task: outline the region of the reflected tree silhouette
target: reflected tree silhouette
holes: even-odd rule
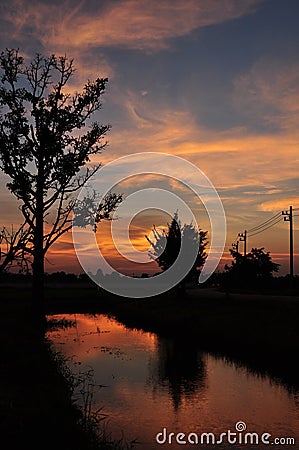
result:
[[[193,397],[205,388],[206,372],[205,364],[197,347],[181,339],[171,339],[162,337],[158,337],[157,346],[157,362],[150,367],[150,382],[154,390],[160,387],[167,387],[173,403],[174,409],[179,410],[183,398],[188,399]]]

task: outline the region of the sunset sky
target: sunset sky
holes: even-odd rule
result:
[[[299,207],[298,187],[299,153],[299,2],[295,0],[132,0],[48,1],[0,0],[0,49],[19,48],[21,53],[30,59],[35,53],[65,55],[74,58],[77,71],[71,88],[80,90],[86,80],[107,75],[109,79],[103,109],[96,118],[105,123],[111,123],[112,129],[108,136],[109,145],[98,159],[106,163],[117,157],[139,152],[166,152],[182,157],[198,166],[214,184],[223,202],[227,219],[227,243],[222,263],[230,260],[228,251],[238,232],[253,228],[291,205],[295,208]],[[248,248],[262,246],[269,250],[274,260],[282,265],[280,274],[288,273],[288,223],[282,221],[264,232],[249,238]],[[80,271],[73,249],[70,235],[64,235],[48,255],[47,271]],[[168,218],[156,214],[152,216],[145,214],[134,221],[130,232],[136,248],[146,248],[147,244],[144,234],[150,232],[153,223],[164,225]],[[0,179],[1,224],[20,223],[16,202],[5,186],[6,178],[2,173]],[[160,180],[150,176],[141,180],[131,180],[119,187],[121,192],[131,192],[136,186],[174,188],[174,180]],[[203,206],[198,204],[185,187],[175,185],[175,191],[188,201],[203,229],[209,229],[209,222]],[[299,271],[298,217],[294,217],[295,273]],[[117,257],[111,250],[111,243],[102,239],[102,244],[112,259]]]

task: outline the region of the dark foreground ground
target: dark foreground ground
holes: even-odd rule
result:
[[[21,449],[60,450],[89,450],[97,448],[118,450],[126,447],[109,441],[109,437],[102,436],[98,439],[92,428],[92,431],[87,423],[85,431],[83,426],[84,420],[82,413],[73,402],[71,398],[73,379],[62,358],[51,350],[49,343],[38,333],[34,329],[32,324],[29,289],[0,289],[0,349],[1,353],[0,364],[0,449],[7,450]]]
[[[286,385],[290,390],[299,391],[299,370],[297,362],[299,347],[299,297],[230,294],[220,293],[214,290],[192,290],[182,296],[172,292],[159,297],[138,300],[114,297],[90,287],[60,286],[46,290],[46,308],[48,314],[66,313],[104,313],[112,315],[128,327],[137,328],[197,344],[202,349],[234,361],[260,374],[267,374]],[[48,343],[35,333],[32,325],[30,311],[30,290],[25,288],[1,287],[0,292],[0,340],[1,344],[0,377],[0,436],[1,448],[10,449],[20,448],[91,449],[91,439],[80,429],[80,413],[71,400],[71,376],[61,368],[60,360],[55,359]],[[108,443],[102,444],[97,448],[120,448]]]

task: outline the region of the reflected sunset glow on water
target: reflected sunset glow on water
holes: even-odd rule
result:
[[[61,331],[52,331],[49,336],[55,348],[71,359],[71,368],[77,373],[93,368],[94,374],[94,384],[106,386],[95,390],[93,398],[95,409],[102,407],[109,420],[108,427],[115,437],[120,437],[123,431],[128,441],[135,439],[142,443],[140,447],[148,450],[161,447],[155,443],[155,436],[165,427],[169,432],[200,433],[207,432],[220,433],[233,429],[238,421],[245,421],[248,431],[262,433],[268,432],[273,436],[295,437],[299,438],[299,420],[298,399],[283,387],[266,377],[260,377],[250,373],[247,369],[200,351],[200,342],[187,343],[182,341],[162,338],[150,333],[127,329],[112,319],[102,315],[93,316],[71,315],[66,317],[75,321],[75,326]],[[171,448],[177,447],[172,443]]]

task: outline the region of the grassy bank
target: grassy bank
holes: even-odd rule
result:
[[[1,441],[5,448],[14,449],[26,448],[87,450],[96,448],[107,449],[119,449],[124,447],[113,442],[103,436],[98,437],[93,429],[88,426],[85,431],[82,425],[84,418],[81,411],[76,407],[71,398],[72,390],[72,378],[66,367],[62,358],[53,352],[48,342],[35,332],[31,322],[30,299],[30,290],[1,289],[0,314],[0,339],[1,345],[0,378],[0,425]]]

